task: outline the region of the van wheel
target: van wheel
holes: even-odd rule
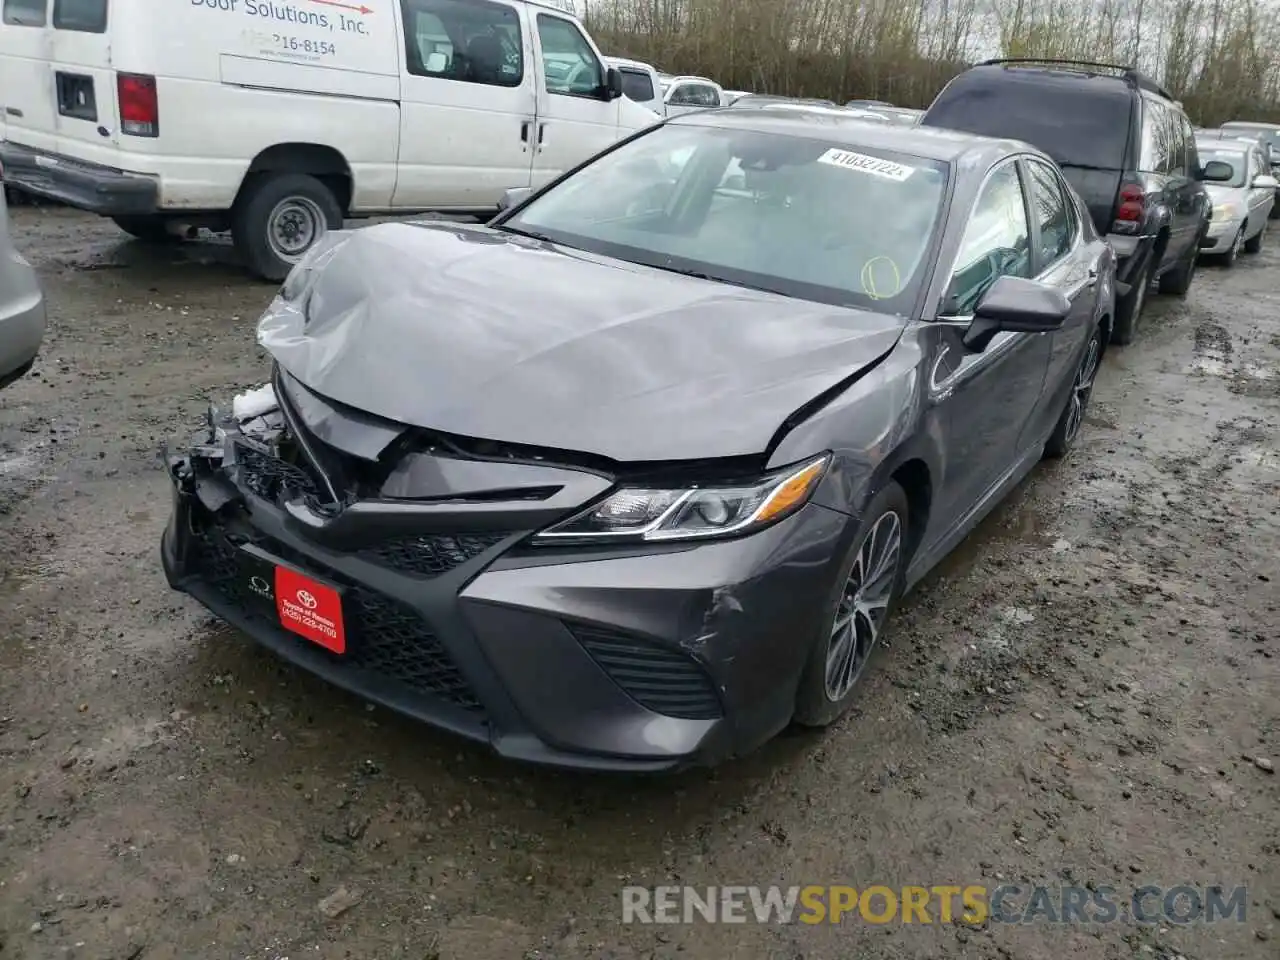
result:
[[[233,211],[232,234],[236,247],[252,272],[268,281],[281,281],[309,249],[330,229],[338,229],[342,226],[343,212],[332,192],[317,178],[303,174],[282,174],[255,179],[246,185]]]
[[[166,218],[156,215],[112,216],[112,221],[123,231],[140,240],[152,243],[176,242],[178,238],[168,232]]]

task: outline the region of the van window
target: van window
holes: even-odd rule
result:
[[[52,21],[55,28],[80,32],[101,33],[106,32],[108,12],[108,0],[55,0]]]
[[[539,13],[537,19],[546,86],[549,93],[574,96],[595,96],[604,83],[603,72],[594,50],[574,24],[561,18]]]
[[[473,0],[401,0],[405,26],[406,48],[406,67],[409,73],[419,76],[508,87],[518,87],[523,81],[522,43],[518,13],[514,8],[502,4]]]
[[[4,0],[3,11],[3,23],[7,25],[41,27],[46,24],[46,0]]]
[[[1033,144],[1051,156],[1059,165],[1114,170],[1123,169],[1129,137],[1133,97],[1124,86],[1103,90],[1087,79],[1043,81],[1037,77],[1028,81],[1015,74],[1037,71],[1004,70],[998,82],[989,77],[967,78],[963,75],[944,90],[923,117],[923,125],[1003,138],[1015,138]]]
[[[647,72],[633,70],[628,68],[621,68],[620,71],[624,95],[638,103],[647,103],[655,99],[655,93],[651,78]]]

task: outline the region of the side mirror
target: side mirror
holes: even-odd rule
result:
[[[1280,180],[1273,176],[1267,175],[1260,175],[1254,178],[1253,185],[1255,188],[1266,189],[1276,189],[1280,188]]]
[[[1223,182],[1231,180],[1234,173],[1233,167],[1229,164],[1222,161],[1211,161],[1202,168],[1201,179],[1210,182]]]
[[[623,84],[621,72],[617,69],[609,66],[606,70],[604,89],[605,94],[604,99],[610,102],[623,96]]]
[[[974,312],[974,317],[963,338],[965,348],[975,352],[984,351],[996,334],[1003,331],[1037,333],[1054,331],[1061,328],[1071,309],[1071,302],[1060,289],[1027,279],[1006,275],[995,280],[979,302]]]
[[[518,187],[507,189],[499,200],[498,205],[499,211],[505,211],[521,204],[532,194],[533,190],[531,187]]]

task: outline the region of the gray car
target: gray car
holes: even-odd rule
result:
[[[690,113],[632,137],[502,212],[489,226],[400,222],[333,234],[293,272],[260,321],[258,339],[276,361],[273,384],[217,411],[192,447],[168,458],[176,502],[161,548],[168,581],[284,657],[374,701],[487,744],[504,756],[568,766],[649,771],[746,753],[790,723],[825,726],[847,709],[898,598],[943,557],[1044,456],[1062,456],[1077,438],[1114,313],[1114,256],[1052,161],[1029,145],[781,109]]]
[[[40,285],[33,269],[14,247],[10,236],[2,170],[0,168],[0,388],[7,386],[25,374],[32,366],[39,350],[45,329],[45,304]]]
[[[1219,165],[1221,174],[1230,173],[1226,178],[1205,183],[1212,203],[1211,220],[1200,250],[1200,256],[1215,256],[1224,266],[1232,266],[1241,252],[1258,253],[1262,249],[1279,182],[1275,178],[1258,144],[1244,139],[1197,139],[1197,150],[1201,166],[1208,171],[1210,163]]]

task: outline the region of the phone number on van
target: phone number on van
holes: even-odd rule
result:
[[[331,42],[319,41],[287,35],[273,34],[273,43],[280,48],[296,52],[302,52],[320,55],[332,55],[336,53],[335,45]]]

